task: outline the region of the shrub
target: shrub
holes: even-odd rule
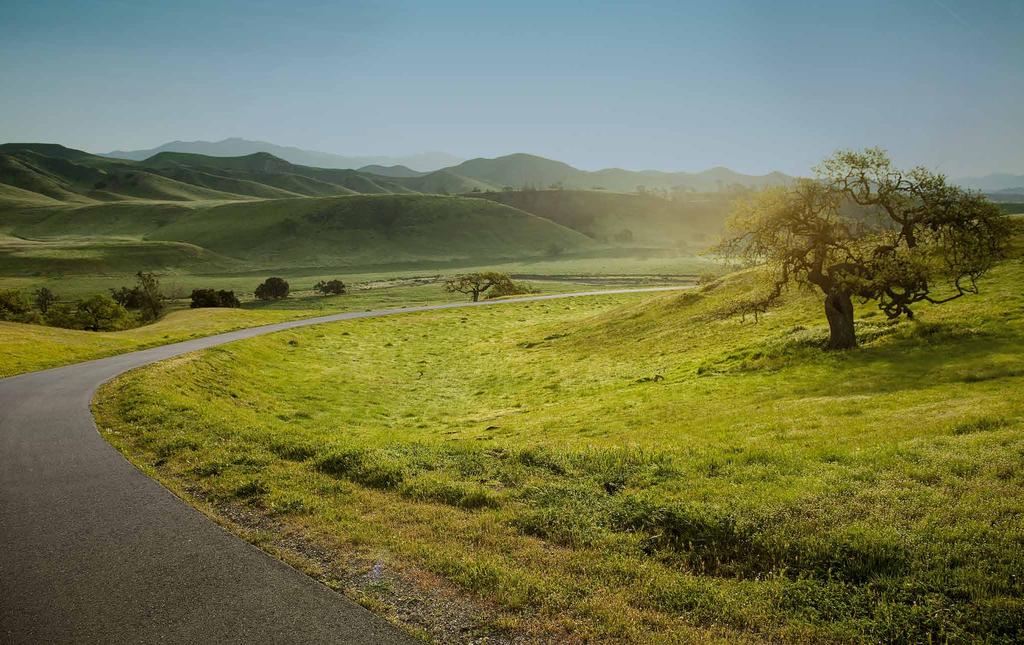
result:
[[[325,281],[320,281],[315,285],[314,289],[322,295],[340,295],[346,293],[346,286],[341,280],[335,279]]]
[[[126,309],[142,311],[142,319],[149,321],[157,319],[164,310],[164,297],[161,291],[159,280],[155,273],[139,272],[136,274],[137,280],[137,285],[133,287],[122,286],[116,289],[110,289],[111,297],[115,302]]]
[[[281,278],[277,277],[270,277],[258,286],[255,291],[255,297],[260,300],[277,300],[286,298],[288,296],[290,289],[288,282]]]
[[[0,320],[25,323],[38,322],[39,317],[33,310],[31,304],[24,294],[16,290],[4,290],[0,292]]]
[[[33,297],[36,307],[41,313],[45,315],[49,309],[56,301],[56,296],[48,287],[40,287],[33,292]]]
[[[141,295],[141,309],[144,320],[150,321],[158,318],[164,310],[164,297],[160,287],[159,280],[155,273],[145,272],[139,272],[136,274],[138,282],[138,289]]]
[[[91,331],[112,331],[124,329],[131,325],[132,320],[127,310],[110,297],[98,294],[77,302],[75,315],[78,328]]]
[[[524,283],[515,282],[510,279],[508,280],[502,280],[493,286],[486,296],[487,299],[526,294],[539,292],[528,285]]]
[[[240,307],[240,303],[233,291],[208,289],[196,289],[191,292],[191,308],[209,308],[226,307],[231,308]]]
[[[142,307],[143,297],[143,293],[139,287],[127,287],[123,286],[116,289],[110,289],[111,297],[116,303],[129,310],[137,310]]]
[[[51,326],[72,329],[83,329],[76,305],[71,303],[58,303],[50,306],[45,316],[45,323]]]

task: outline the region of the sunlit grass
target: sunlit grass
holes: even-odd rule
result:
[[[353,550],[399,567],[423,568],[504,609],[502,622],[536,636],[681,641],[695,638],[892,641],[1014,641],[1022,634],[1024,562],[1024,399],[1024,266],[1011,261],[982,283],[983,295],[922,311],[918,322],[889,323],[866,306],[859,312],[860,350],[828,354],[818,349],[826,334],[818,300],[799,295],[755,325],[718,315],[728,299],[748,287],[742,275],[687,295],[602,297],[356,321],[287,332],[218,348],[129,374],[102,390],[96,409],[105,436],[143,468],[186,496],[197,493],[223,507],[239,503],[339,552]]]
[[[0,377],[73,363],[253,326],[347,311],[361,311],[455,302],[466,300],[462,294],[445,292],[441,281],[386,278],[376,282],[356,283],[346,295],[324,297],[316,294],[309,288],[296,291],[287,299],[274,301],[248,301],[239,309],[185,309],[187,301],[171,303],[176,308],[156,322],[120,332],[90,332],[0,321],[0,345],[4,350],[0,357]],[[597,285],[561,280],[540,280],[523,282],[540,295],[616,288],[617,284]]]

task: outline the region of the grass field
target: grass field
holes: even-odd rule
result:
[[[0,357],[0,378],[34,370],[44,369],[252,326],[346,311],[359,311],[464,301],[466,296],[444,292],[443,283],[430,278],[395,278],[388,275],[372,279],[350,286],[350,292],[344,295],[324,297],[313,293],[311,281],[284,300],[262,302],[249,300],[239,309],[187,309],[187,301],[172,303],[172,310],[157,322],[119,332],[92,332],[0,321],[0,345],[4,350]],[[588,283],[571,280],[532,280],[523,282],[538,293],[548,294],[618,287],[618,283]],[[131,284],[126,276],[120,284]],[[101,290],[91,281],[94,291]],[[646,277],[640,283],[651,284]]]
[[[826,354],[817,348],[826,336],[818,298],[796,295],[756,324],[721,317],[722,306],[750,286],[742,274],[685,295],[615,296],[362,320],[290,331],[228,345],[131,372],[101,389],[94,406],[103,435],[139,467],[252,541],[386,613],[402,613],[417,588],[437,586],[473,600],[479,610],[472,634],[503,632],[553,640],[869,642],[1018,642],[1024,633],[1024,299],[1024,264],[1011,260],[981,284],[983,295],[921,310],[917,322],[890,323],[870,307],[858,310],[862,349]],[[428,616],[415,625],[431,634],[438,629]]]

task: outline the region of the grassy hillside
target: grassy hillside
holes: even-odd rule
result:
[[[296,280],[340,274],[390,272],[389,277],[496,267],[532,277],[547,273],[560,280],[601,274],[613,280],[626,273],[625,283],[678,281],[680,274],[691,274],[700,263],[683,256],[701,248],[718,222],[717,199],[680,206],[646,196],[580,191],[484,194],[496,185],[448,170],[420,174],[382,167],[388,176],[359,171],[301,166],[264,153],[226,158],[166,151],[140,161],[106,158],[52,144],[0,144],[0,288],[33,289],[44,285],[69,298],[123,285],[137,271],[156,271],[179,289],[215,286],[249,292],[258,280],[275,273]]]
[[[555,243],[576,251],[590,244],[585,236],[538,217],[481,199],[421,196],[363,196],[326,199],[307,199],[227,205],[193,213],[149,234],[148,238],[187,241],[228,256],[257,260],[274,266],[293,265],[305,266],[409,262],[426,259],[499,258],[542,253],[547,245]]]
[[[0,321],[0,344],[5,348],[0,361],[0,378],[103,357],[232,330],[307,316],[314,313],[288,310],[192,309],[172,312],[156,323],[133,329],[116,332],[93,332],[5,322]]]
[[[233,288],[243,301],[242,307],[234,309],[187,309],[188,300],[168,303],[172,310],[157,322],[119,332],[93,332],[0,321],[0,378],[25,372],[49,368],[232,330],[286,320],[311,317],[347,311],[363,311],[465,301],[465,295],[445,292],[443,282],[431,277],[396,279],[362,275],[352,279],[345,275],[348,291],[345,295],[324,297],[313,290],[313,284],[320,279],[330,279],[338,274],[328,274],[291,280],[291,295],[285,300],[264,302],[251,300],[251,290],[258,282],[252,278],[234,278],[236,282],[205,276],[194,277],[195,283],[165,283],[165,287],[181,287],[184,295],[193,287]],[[533,293],[552,294],[595,289],[599,286],[568,281],[525,281]],[[48,285],[63,297],[96,293],[108,288],[86,279],[82,293],[70,292],[62,281],[56,281]],[[131,281],[123,280],[109,285],[123,286]]]
[[[600,243],[642,247],[666,247],[686,249],[696,252],[709,245],[721,230],[731,207],[731,200],[726,197],[705,196],[670,200],[648,195],[617,193],[602,191],[555,190],[524,190],[516,191],[484,193],[482,197],[542,216],[581,233]]]
[[[828,354],[818,349],[827,335],[818,297],[796,294],[756,324],[722,316],[723,308],[752,286],[743,274],[684,295],[538,303],[340,323],[245,341],[133,372],[104,388],[95,405],[102,433],[137,465],[259,545],[379,608],[416,606],[408,598],[450,588],[481,604],[467,634],[486,627],[548,640],[864,642],[1020,642],[1024,629],[1024,331],[1024,265],[1014,259],[981,283],[982,295],[920,310],[918,321],[890,323],[868,306],[857,311],[862,349]],[[428,632],[437,615],[416,618]]]
[[[475,159],[434,172],[418,173],[401,168],[371,167],[360,171],[297,165],[263,151],[236,157],[221,157],[179,152],[162,152],[139,161],[102,157],[52,144],[4,144],[0,146],[0,183],[62,201],[79,202],[137,199],[170,200],[260,198],[264,199],[351,194],[413,193],[450,194],[523,187],[544,188],[557,184],[567,188],[635,192],[639,186],[661,190],[683,189],[714,193],[737,184],[752,187],[785,183],[790,178],[777,172],[762,176],[743,175],[721,167],[698,173],[676,173],[609,169],[593,172],[579,170],[564,163],[527,154],[516,154],[490,159]]]
[[[544,189],[557,184],[565,188],[582,189],[600,189],[623,192],[635,192],[639,186],[663,190],[684,189],[705,192],[719,191],[737,184],[747,187],[758,187],[786,184],[791,178],[781,173],[775,172],[765,175],[745,175],[720,166],[699,173],[649,171],[633,171],[616,168],[593,171],[580,170],[562,162],[527,154],[518,153],[491,159],[483,158],[473,159],[444,170],[454,174],[478,180],[496,187]]]
[[[82,275],[131,274],[143,267],[160,273],[196,269],[207,271],[225,271],[239,266],[238,262],[190,244],[175,242],[140,242],[128,240],[94,239],[84,238],[67,241],[30,241],[13,238],[0,237],[0,276]]]
[[[268,268],[369,265],[432,260],[517,258],[542,255],[552,243],[570,251],[589,248],[593,242],[581,234],[534,215],[482,199],[417,195],[359,195],[333,198],[304,198],[181,205],[158,203],[105,204],[78,208],[38,209],[5,226],[9,235],[44,241],[51,248],[82,245],[80,238],[88,237],[89,244],[102,244],[96,237],[106,236],[111,246],[107,254],[116,254],[124,242],[109,238],[134,238],[141,243],[176,242],[199,246],[206,252]],[[66,263],[59,266],[21,266],[21,272],[94,273],[96,268],[87,262],[78,267]],[[18,251],[33,244],[25,241],[17,249],[9,244],[0,248],[0,266],[17,269]],[[140,268],[163,266],[155,257],[153,263],[140,262]],[[209,272],[221,267],[212,265]]]

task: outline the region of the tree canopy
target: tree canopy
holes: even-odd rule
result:
[[[824,307],[830,330],[829,349],[856,347],[852,300],[875,301],[888,318],[913,317],[916,303],[943,303],[978,291],[977,280],[1003,258],[1011,228],[1007,217],[981,194],[948,184],[944,176],[921,167],[906,171],[896,169],[882,149],[873,148],[862,151],[840,151],[816,168],[817,179],[800,179],[790,186],[766,189],[739,204],[729,222],[729,233],[715,251],[759,265],[766,285],[760,294],[739,304],[739,312],[758,314],[774,304],[790,285],[810,286],[824,294]]]
[[[190,308],[227,308],[240,307],[240,303],[233,290],[217,290],[210,288],[204,289],[196,289],[191,292],[190,299]]]
[[[255,297],[260,300],[272,300],[283,299],[288,296],[290,289],[289,283],[280,277],[270,277],[258,286],[255,291]]]
[[[332,295],[340,295],[346,293],[346,287],[342,280],[336,279],[332,279],[326,281],[322,280],[316,283],[314,289],[323,296]]]
[[[508,274],[495,272],[480,272],[456,276],[446,281],[445,290],[450,293],[456,292],[470,295],[473,302],[479,301],[480,295],[495,287],[496,291],[509,292],[514,285]]]

